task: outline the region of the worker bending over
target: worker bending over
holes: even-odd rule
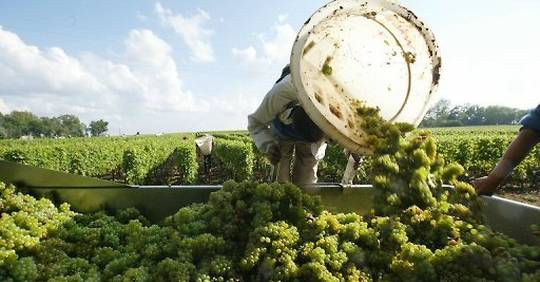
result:
[[[291,182],[297,185],[313,184],[317,182],[317,170],[319,162],[324,156],[327,145],[323,131],[311,120],[305,111],[299,104],[296,90],[292,83],[289,66],[286,66],[283,70],[281,77],[267,94],[256,111],[248,116],[248,130],[258,149],[266,154],[271,163],[277,166],[277,182]],[[293,167],[291,173],[291,163]],[[294,155],[294,163],[292,159]]]

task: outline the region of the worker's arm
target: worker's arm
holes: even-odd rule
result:
[[[276,139],[270,128],[270,124],[275,117],[286,109],[287,105],[297,100],[297,95],[294,87],[292,83],[290,75],[288,75],[278,83],[274,85],[272,89],[267,93],[257,110],[252,114],[248,116],[248,129],[249,133],[259,150],[266,153],[271,145],[276,143]]]
[[[523,160],[540,140],[540,105],[520,122],[523,126],[518,135],[508,148],[501,159],[488,176],[477,179],[472,182],[479,194],[492,194],[496,189],[512,171],[516,166],[520,164]]]

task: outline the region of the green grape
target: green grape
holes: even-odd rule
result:
[[[433,256],[433,254],[430,249],[423,245],[418,245],[411,243],[407,243],[401,246],[401,252],[394,257],[390,265],[391,275],[395,280],[406,281],[435,281],[437,277],[436,272],[430,261]]]
[[[38,269],[32,257],[24,257],[19,259],[8,267],[13,279],[17,281],[31,281],[37,279],[38,275]]]
[[[152,225],[137,209],[122,210],[113,215],[103,212],[75,214],[66,203],[55,206],[50,200],[37,198],[18,192],[14,186],[0,185],[0,280],[7,281],[518,281],[538,281],[540,277],[540,247],[519,245],[515,240],[493,231],[482,223],[480,202],[473,187],[461,181],[465,168],[455,163],[447,165],[438,152],[436,144],[428,132],[412,132],[413,126],[404,124],[393,125],[383,121],[376,110],[355,102],[356,111],[374,155],[368,177],[375,188],[374,207],[372,212],[364,216],[353,213],[333,213],[325,209],[319,198],[310,196],[292,184],[263,184],[227,181],[221,190],[211,194],[208,202],[183,207],[161,222]],[[220,158],[240,163],[252,157],[242,153],[246,146],[238,140],[221,144]],[[129,178],[136,179],[145,175],[140,169],[148,164],[136,154],[142,147],[130,151]],[[455,190],[446,189],[442,183],[454,184]],[[241,178],[248,173],[235,172],[234,178]],[[157,146],[144,149],[157,152]]]

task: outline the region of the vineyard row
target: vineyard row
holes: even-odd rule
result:
[[[8,145],[0,143],[0,157],[5,160],[82,175],[103,178],[133,184],[217,184],[229,179],[265,181],[270,170],[264,155],[257,151],[248,135],[235,134],[215,134],[215,147],[212,154],[211,168],[202,168],[202,157],[197,153],[193,135],[170,135],[158,137],[122,138],[106,138],[63,140],[59,142],[13,142]],[[512,134],[471,134],[461,135],[435,135],[438,140],[438,150],[448,162],[456,162],[462,165],[467,172],[466,177],[471,178],[486,175],[491,170],[513,138]],[[326,152],[326,156],[319,166],[319,181],[324,182],[339,182],[345,169],[346,157],[339,146],[330,145]],[[540,175],[540,149],[536,148],[512,174],[510,182],[516,184],[537,183]],[[366,183],[372,163],[368,157],[361,167],[355,182]]]

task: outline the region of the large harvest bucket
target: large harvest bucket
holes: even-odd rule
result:
[[[358,126],[362,120],[355,114],[354,101],[360,101],[370,107],[379,108],[381,116],[386,120],[392,122],[405,122],[418,126],[428,109],[439,82],[441,61],[437,45],[431,31],[417,17],[414,13],[395,3],[383,0],[338,0],[330,3],[320,9],[308,20],[300,31],[293,47],[291,58],[291,70],[293,82],[298,94],[300,102],[312,120],[330,137],[353,152],[370,153],[370,148],[366,146],[364,131]]]

